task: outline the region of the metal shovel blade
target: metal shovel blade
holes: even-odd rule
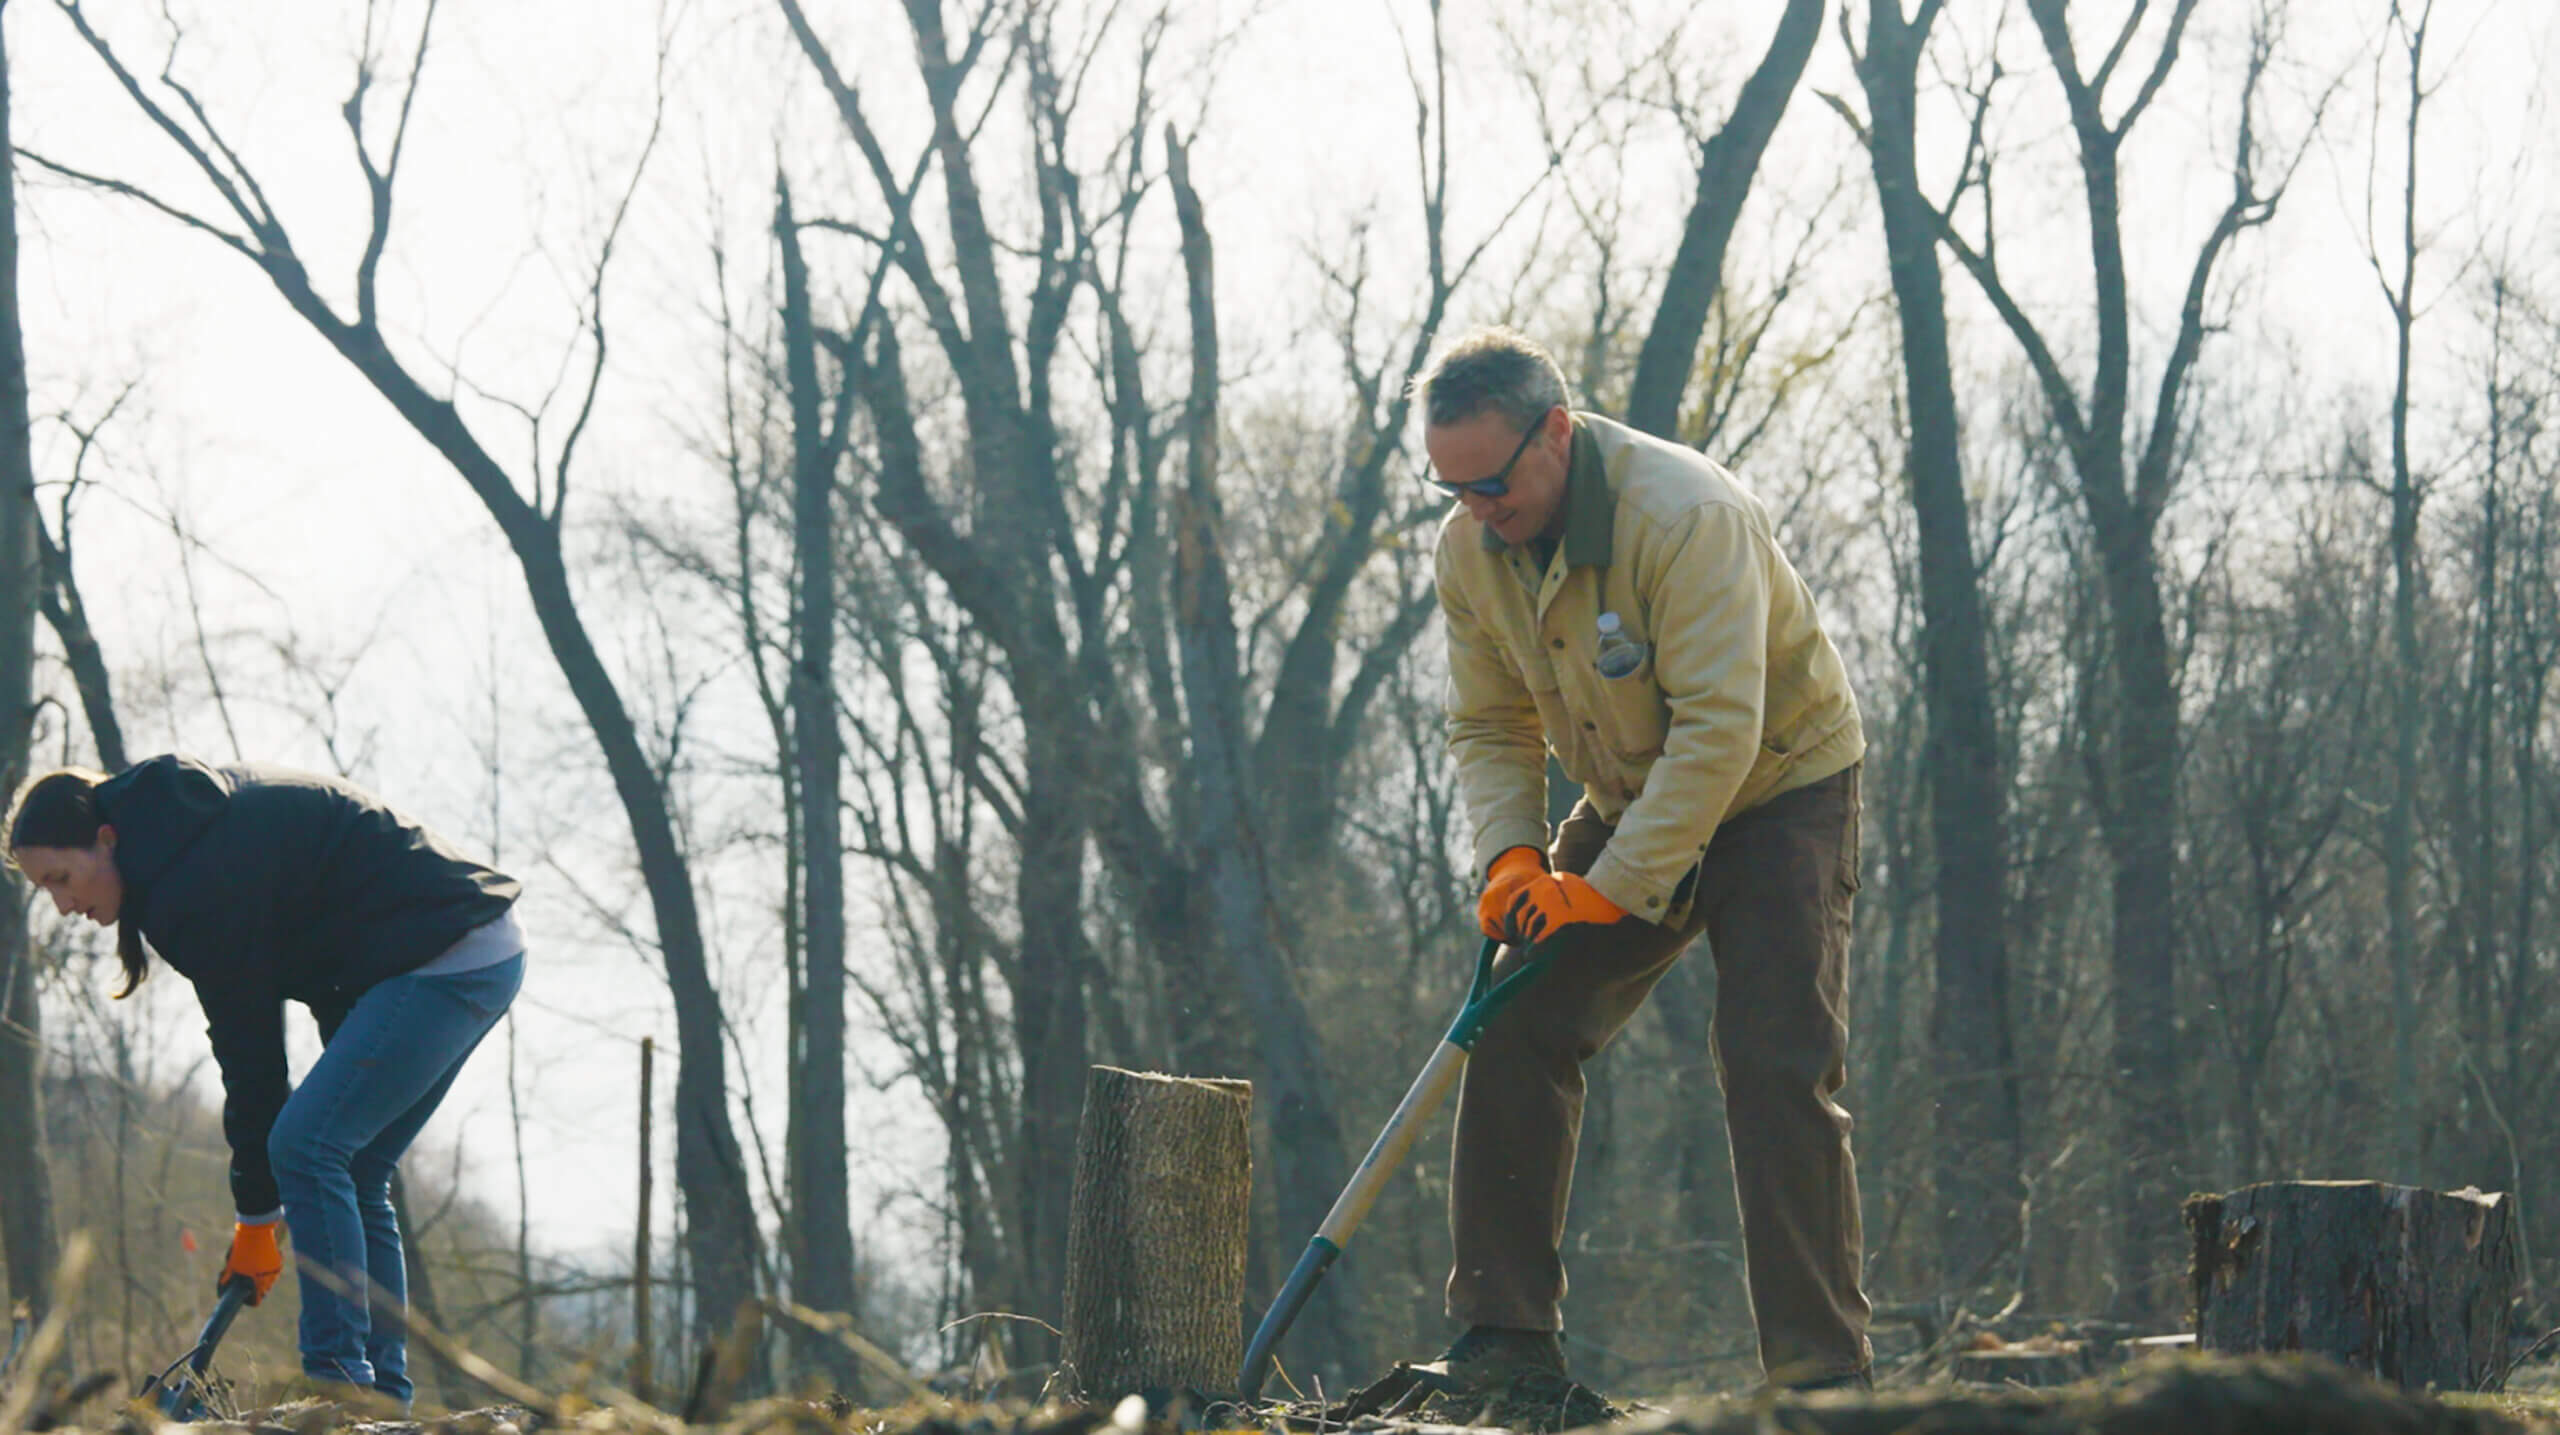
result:
[[[248,1277],[239,1276],[226,1283],[193,1348],[162,1371],[146,1380],[136,1398],[149,1398],[170,1420],[189,1423],[222,1414],[212,1407],[213,1385],[210,1370],[214,1353],[241,1309],[247,1304],[256,1287]]]

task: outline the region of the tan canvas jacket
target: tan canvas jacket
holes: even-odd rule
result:
[[[1775,796],[1840,772],[1864,755],[1863,728],[1841,659],[1820,626],[1811,593],[1775,543],[1766,509],[1730,473],[1696,453],[1595,415],[1575,413],[1564,536],[1545,571],[1456,506],[1440,530],[1436,577],[1449,643],[1448,730],[1480,874],[1503,849],[1546,845],[1544,784],[1548,749],[1617,831],[1587,878],[1609,900],[1640,918],[1674,924],[1688,915],[1674,896],[1722,822]],[[1605,678],[1596,664],[1599,615],[1615,610],[1628,637],[1650,648],[1643,664],[1625,678]]]

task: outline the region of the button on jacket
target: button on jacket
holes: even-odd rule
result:
[[[1471,827],[1476,871],[1510,846],[1546,846],[1544,779],[1548,749],[1615,833],[1587,876],[1593,887],[1629,913],[1658,923],[1681,920],[1679,890],[1721,823],[1777,796],[1845,770],[1864,755],[1863,729],[1840,656],[1821,628],[1811,593],[1776,544],[1766,508],[1727,471],[1696,453],[1595,415],[1576,413],[1565,499],[1566,533],[1543,570],[1531,550],[1511,548],[1458,505],[1443,524],[1437,551],[1437,589],[1449,630],[1448,734]],[[1598,666],[1599,616],[1614,611],[1627,638],[1646,647],[1642,663],[1624,677],[1605,677]]]

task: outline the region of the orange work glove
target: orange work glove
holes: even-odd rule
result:
[[[1488,869],[1487,882],[1479,902],[1480,929],[1488,938],[1506,940],[1505,924],[1512,902],[1527,885],[1547,871],[1545,855],[1536,847],[1523,845],[1506,849],[1493,860]]]
[[[1577,874],[1537,875],[1517,893],[1505,915],[1506,939],[1519,946],[1544,940],[1569,925],[1606,925],[1625,919],[1628,914]]]
[[[260,1223],[237,1223],[227,1257],[217,1281],[217,1293],[236,1277],[248,1277],[255,1285],[249,1304],[255,1305],[262,1301],[280,1276],[283,1266],[283,1257],[278,1243],[279,1219]]]

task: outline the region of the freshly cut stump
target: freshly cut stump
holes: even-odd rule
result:
[[[1148,1389],[1228,1390],[1241,1363],[1244,1283],[1251,1187],[1250,1082],[1181,1078],[1096,1065],[1090,1070],[1078,1141],[1067,1254],[1064,1350],[1071,1386],[1097,1401]]]
[[[2438,1192],[2374,1182],[2279,1182],[2250,1186],[2223,1196],[2193,1196],[2184,1207],[2193,1247],[2190,1277],[2200,1349],[2230,1352],[2311,1351],[2412,1389],[2485,1390],[2502,1384],[2517,1261],[2512,1204],[2502,1193]]]

